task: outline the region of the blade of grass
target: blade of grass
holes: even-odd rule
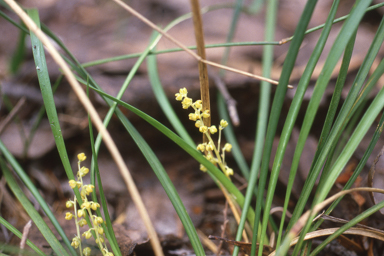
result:
[[[91,145],[92,154],[91,169],[91,184],[96,187],[95,176],[97,180],[97,187],[99,191],[101,205],[103,209],[105,222],[102,223],[103,228],[105,231],[108,240],[114,255],[122,255],[116,239],[108,209],[107,201],[105,196],[97,161],[98,157],[95,148],[95,144],[92,125],[91,119],[88,114],[88,119],[89,133]],[[92,194],[92,198],[93,202],[98,202],[95,190],[93,190]],[[96,211],[98,216],[101,216],[101,212],[98,207]],[[89,84],[87,84],[87,95],[89,98]]]
[[[335,17],[339,1],[334,1],[325,24],[326,24],[310,57],[298,85],[287,116],[280,139],[272,169],[272,173],[278,172],[282,162],[286,148],[300,109],[305,93],[307,89],[314,69],[324,48],[325,44],[330,32],[332,25],[332,21]],[[282,215],[276,246],[278,247],[280,243],[283,232],[283,227],[285,219],[285,216],[293,185],[297,169],[291,170],[288,181],[286,195],[284,203],[284,209]],[[269,197],[273,191],[268,192]]]
[[[11,74],[15,74],[18,70],[24,59],[25,55],[25,43],[26,33],[22,30],[19,31],[19,36],[18,43],[10,62],[10,70]],[[23,24],[19,25],[22,26],[23,26]]]
[[[260,172],[259,184],[255,212],[255,218],[254,233],[252,243],[251,255],[255,255],[256,251],[256,243],[258,227],[257,227],[261,214],[261,209],[265,186],[268,173],[268,169],[271,153],[273,140],[275,136],[276,130],[285,96],[290,75],[293,69],[296,58],[302,41],[304,37],[305,30],[308,24],[317,1],[308,1],[303,12],[299,23],[295,31],[293,41],[289,48],[278,85],[276,91],[273,102],[267,130]],[[262,246],[263,241],[260,241],[260,248]],[[261,250],[259,250],[259,255],[261,255]]]
[[[322,74],[318,79],[314,88],[314,91],[308,106],[304,119],[295,151],[291,168],[291,171],[297,169],[300,158],[305,142],[313,123],[321,99],[326,88],[329,83],[330,77],[341,55],[353,34],[354,34],[361,19],[364,13],[366,6],[370,4],[365,1],[359,1],[352,10],[350,15],[340,31],[329,53],[323,68]],[[316,173],[310,172],[309,176],[306,181],[303,190],[294,211],[291,219],[288,225],[288,231],[291,227],[297,221],[303,210],[309,196],[309,193],[304,193],[312,188],[317,176]],[[320,163],[318,159],[316,163]]]
[[[35,209],[31,203],[27,198],[13,177],[11,172],[6,165],[3,158],[0,156],[0,165],[4,176],[6,180],[8,185],[14,194],[33,221],[53,250],[57,255],[69,255],[65,249],[62,246],[50,229],[46,223]]]
[[[10,231],[19,238],[21,239],[23,234],[6,220],[1,216],[0,217],[0,221],[1,225],[2,225]],[[36,255],[46,256],[46,254],[39,249],[41,248],[39,248],[28,239],[27,238],[26,243],[30,248],[36,252]]]
[[[157,67],[156,55],[151,55],[147,57],[148,74],[151,84],[153,90],[159,104],[165,114],[175,130],[179,135],[181,137],[191,146],[195,146],[194,142],[177,116],[170,103],[165,93],[160,80],[158,72]],[[151,41],[153,41],[155,37],[159,35],[158,33],[153,33],[151,37]]]

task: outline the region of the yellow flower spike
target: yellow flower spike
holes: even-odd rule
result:
[[[84,153],[81,153],[77,155],[78,160],[81,162],[87,159],[86,158],[86,157]]]
[[[83,249],[83,255],[86,256],[90,256],[91,254],[91,249],[88,247],[87,247]]]
[[[75,188],[77,184],[75,180],[69,180],[69,185],[73,190]]]
[[[209,110],[205,110],[202,114],[203,119],[204,118],[206,118],[210,117],[210,111]]]
[[[194,113],[190,113],[189,116],[189,120],[196,121],[197,119],[197,115]]]
[[[220,121],[220,124],[221,128],[224,128],[228,126],[228,122],[223,119]]]
[[[199,127],[199,131],[202,133],[204,133],[208,131],[208,127],[204,125]]]
[[[73,218],[73,214],[69,212],[67,212],[65,218],[67,220],[71,220]]]
[[[232,148],[232,145],[230,143],[226,143],[224,147],[223,146],[223,151],[230,152]]]
[[[182,105],[183,109],[188,109],[192,104],[192,99],[187,97],[185,97],[182,102]]]
[[[209,130],[211,134],[215,134],[217,131],[217,129],[215,125],[211,125],[213,126],[209,127]]]
[[[200,170],[204,172],[208,171],[207,170],[207,169],[204,165],[200,164]]]
[[[81,219],[78,223],[80,227],[82,227],[86,225],[87,225],[87,221],[85,219]]]
[[[98,232],[101,236],[104,232],[104,229],[101,227],[98,228]]]
[[[202,152],[206,151],[205,150],[205,145],[204,144],[200,144],[197,146],[197,150],[201,151]]]
[[[200,128],[203,124],[204,123],[200,120],[197,120],[195,123],[195,127]]]

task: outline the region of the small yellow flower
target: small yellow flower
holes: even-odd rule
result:
[[[199,127],[199,131],[202,133],[204,133],[208,131],[208,127],[204,125]]]
[[[208,171],[207,170],[207,169],[204,165],[200,164],[200,170],[204,172]]]
[[[97,244],[98,242],[99,244],[99,239],[102,244],[104,242],[104,238],[103,237],[99,237],[101,238],[95,240]]]
[[[197,150],[201,151],[202,152],[206,151],[205,150],[205,145],[204,144],[200,144],[197,146]]]
[[[80,227],[82,227],[86,225],[87,225],[87,221],[85,219],[81,219],[78,223]]]
[[[220,121],[220,124],[221,128],[224,128],[228,126],[228,122],[223,119]]]
[[[210,141],[206,147],[206,150],[209,151],[213,151],[214,150],[214,146],[212,142]]]
[[[87,247],[83,249],[83,255],[86,256],[90,256],[91,254],[91,249],[88,247]]]
[[[189,120],[196,121],[198,116],[194,113],[190,113],[189,116]]]
[[[91,208],[91,204],[88,202],[84,202],[81,206],[82,209],[90,209]]]
[[[202,114],[203,119],[204,118],[206,118],[210,117],[210,111],[209,110],[205,110]]]
[[[98,228],[98,232],[101,236],[104,232],[104,229],[101,227]]]
[[[74,205],[72,201],[68,200],[66,203],[66,207],[69,208],[73,207],[73,205]]]
[[[183,109],[188,109],[192,104],[192,99],[188,97],[185,97],[182,102],[182,105]]]
[[[69,212],[67,212],[65,218],[67,220],[71,220],[73,218],[73,214]]]
[[[94,185],[88,185],[84,187],[86,188],[85,189],[87,193],[87,195],[90,193],[92,193],[94,188]]]
[[[84,177],[89,171],[89,169],[88,168],[83,166],[83,168],[82,166],[80,170],[79,170],[78,174],[80,177]]]
[[[200,128],[203,124],[204,123],[200,120],[197,120],[195,123],[195,127]]]
[[[85,216],[85,212],[81,209],[80,208],[77,212],[77,214],[79,218],[83,216]]]
[[[215,125],[211,125],[213,126],[209,127],[209,130],[211,134],[215,134],[217,131],[217,129]]]
[[[95,220],[96,223],[98,224],[102,224],[104,222],[102,218],[101,217],[97,217]]]
[[[75,188],[77,184],[75,180],[69,180],[69,185],[73,190]]]
[[[96,211],[98,207],[99,207],[101,206],[97,203],[93,202],[91,202],[91,209],[95,211],[95,209]]]
[[[87,159],[86,158],[86,157],[84,153],[81,153],[77,155],[79,161],[81,162]]]
[[[90,230],[86,231],[81,235],[83,236],[87,239],[89,239],[92,235],[90,231]]]
[[[194,104],[195,108],[196,108],[200,110],[201,110],[202,106],[202,100],[197,100],[197,102],[196,100]]]
[[[224,147],[223,146],[223,151],[230,152],[232,148],[232,145],[230,143],[226,143]]]
[[[78,248],[80,244],[80,240],[79,237],[75,236],[77,237],[75,237],[72,239],[71,246],[75,248],[76,250]]]
[[[226,167],[225,175],[228,177],[234,174],[233,169],[228,167]]]

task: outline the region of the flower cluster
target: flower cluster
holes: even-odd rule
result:
[[[232,148],[232,144],[226,143],[224,147],[220,148],[221,136],[221,132],[224,128],[228,126],[228,122],[224,120],[220,121],[219,129],[214,125],[208,127],[204,124],[203,119],[210,117],[209,110],[202,110],[202,101],[200,100],[193,102],[192,99],[187,96],[188,93],[186,88],[181,88],[178,93],[175,94],[176,100],[181,101],[183,109],[187,109],[191,107],[194,109],[194,113],[189,113],[189,119],[195,122],[195,125],[199,130],[202,133],[208,138],[208,143],[202,143],[197,146],[197,150],[202,152],[206,152],[205,157],[212,163],[217,166],[217,164],[220,168],[228,178],[233,174],[233,170],[226,165],[225,160],[225,152],[230,152]],[[218,141],[217,148],[211,137],[211,135],[216,133],[219,132]],[[205,166],[201,165],[199,170],[205,171],[207,170]],[[222,152],[220,155],[220,150]]]
[[[105,240],[104,228],[100,225],[104,223],[104,221],[102,218],[94,214],[92,214],[92,210],[95,211],[100,207],[99,203],[88,200],[88,195],[93,192],[94,186],[90,185],[84,184],[82,179],[89,171],[89,169],[85,167],[80,167],[80,163],[84,161],[86,157],[84,153],[80,153],[77,157],[78,157],[78,164],[77,181],[73,180],[69,180],[69,186],[73,189],[77,187],[79,189],[82,201],[79,209],[77,209],[77,200],[75,196],[73,201],[69,199],[66,203],[66,208],[74,208],[74,213],[67,212],[65,218],[67,220],[75,219],[77,234],[72,240],[71,244],[75,249],[80,248],[80,255],[88,256],[91,254],[91,250],[88,246],[81,251],[81,239],[79,226],[80,228],[88,224],[85,218],[87,215],[91,217],[92,228],[88,229],[87,231],[83,232],[82,236],[88,239],[92,237],[92,232],[94,232],[95,240],[99,247],[103,255],[108,256],[113,256],[113,253],[109,252],[106,245]]]

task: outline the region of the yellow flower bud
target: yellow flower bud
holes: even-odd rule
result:
[[[228,126],[228,122],[223,119],[220,121],[220,124],[221,128],[224,128]]]
[[[230,152],[232,148],[232,145],[230,143],[226,143],[224,147],[223,146],[223,151]]]
[[[203,124],[204,123],[200,120],[197,120],[195,123],[195,127],[200,128]]]
[[[208,127],[204,125],[200,127],[199,130],[201,133],[204,133],[208,131]]]
[[[81,206],[81,208],[86,209],[90,209],[91,205],[89,202],[84,202]]]
[[[197,109],[201,109],[202,107],[202,100],[197,100],[194,104],[194,105]]]
[[[186,97],[188,92],[187,89],[185,87],[183,89],[182,87],[179,91],[179,93],[185,97],[185,95]]]
[[[206,145],[206,150],[209,151],[213,151],[214,150],[214,146],[212,142],[209,142],[207,146]]]
[[[82,227],[86,225],[87,225],[87,221],[85,219],[81,219],[78,223],[80,227]]]
[[[71,220],[73,218],[73,214],[69,212],[67,212],[65,218],[67,220]]]
[[[71,246],[75,248],[76,249],[79,247],[80,243],[79,239],[80,240],[77,236],[73,238],[71,244]]]
[[[233,169],[228,167],[226,167],[225,175],[228,177],[234,174]]]
[[[211,125],[213,126],[209,127],[209,130],[211,134],[215,134],[217,131],[217,129],[215,125]]]
[[[204,144],[200,144],[197,146],[197,150],[201,151],[202,152],[206,151],[205,150],[205,145]]]
[[[101,236],[104,232],[104,229],[101,227],[98,228],[98,232]]]
[[[185,97],[182,102],[182,105],[183,109],[188,109],[192,104],[192,99],[188,97]]]
[[[203,119],[204,118],[206,118],[210,117],[210,111],[209,110],[205,110],[202,114]]]
[[[69,208],[73,207],[73,202],[69,200],[66,202],[66,207]]]
[[[92,235],[90,231],[90,230],[86,231],[81,235],[83,236],[87,239],[89,239]]]
[[[90,256],[91,254],[91,249],[88,247],[87,247],[83,249],[83,255],[86,256]]]
[[[96,221],[98,224],[102,224],[104,222],[102,218],[101,217],[97,217],[96,220]]]
[[[177,101],[181,101],[183,98],[183,97],[180,93],[176,93],[175,96]]]
[[[73,190],[75,188],[77,184],[75,180],[69,180],[69,185]]]
[[[207,170],[207,169],[204,165],[200,164],[200,170],[204,172],[208,171]]]
[[[101,238],[95,240],[97,244],[98,242],[99,244],[99,239],[102,244],[104,242],[104,238],[103,237],[99,237]]]
[[[85,215],[84,211],[81,209],[79,209],[77,213],[77,214],[79,218]]]
[[[84,153],[81,153],[77,155],[79,161],[81,162],[87,159],[86,158],[86,157]]]
[[[190,113],[189,116],[189,120],[196,121],[197,119],[197,115],[194,113]]]

